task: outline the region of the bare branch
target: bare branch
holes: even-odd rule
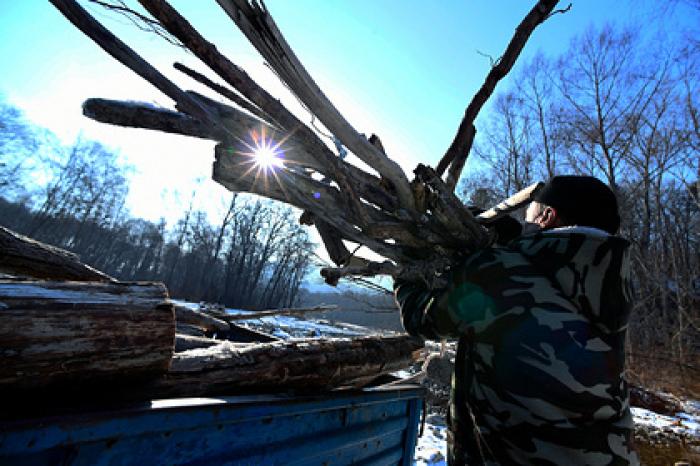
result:
[[[398,276],[400,269],[396,265],[388,261],[383,262],[370,262],[364,266],[351,266],[339,268],[322,268],[321,273],[327,283],[333,286],[337,285],[340,279],[347,276],[351,276],[355,277],[360,276],[371,277],[381,275]]]
[[[306,225],[314,225],[320,236],[327,252],[330,258],[335,264],[340,266],[345,265],[350,258],[351,254],[342,241],[342,235],[339,231],[329,224],[321,219],[317,218],[311,211],[305,211],[300,218],[300,223]]]
[[[464,140],[459,142],[460,148],[454,160],[450,165],[446,182],[447,188],[453,191],[458,183],[461,173],[468,157],[476,134],[476,129],[473,124],[472,124],[467,131],[460,136],[464,138]]]
[[[183,113],[153,106],[147,103],[127,102],[96,98],[86,100],[83,104],[83,114],[89,118],[104,123],[121,126],[149,129],[162,131],[205,139],[218,140],[226,140],[226,134],[213,126],[207,125]]]
[[[572,3],[569,3],[567,7],[563,9],[559,9],[555,10],[548,15],[545,19],[545,21],[553,16],[557,14],[562,14],[566,13],[570,11],[572,7]]]
[[[485,224],[491,223],[503,216],[522,207],[531,201],[534,196],[545,184],[541,182],[538,182],[516,193],[500,203],[496,206],[480,214],[476,217],[479,221]]]
[[[485,81],[466,109],[464,118],[460,124],[456,135],[451,145],[437,166],[435,171],[438,176],[442,176],[449,165],[464,148],[465,134],[469,131],[481,109],[493,92],[498,82],[509,73],[519,56],[525,44],[536,27],[548,17],[558,2],[558,0],[540,0],[526,16],[516,29],[515,33],[507,47],[505,52],[488,74]]]
[[[448,270],[452,263],[453,258],[439,257],[426,260],[418,260],[398,266],[389,261],[379,262],[373,262],[367,261],[365,265],[343,267],[339,268],[322,268],[321,273],[327,283],[334,286],[338,284],[339,280],[346,277],[373,277],[379,275],[385,275],[395,277],[400,277],[411,281],[424,282],[430,288],[445,287],[447,283],[444,272]]]
[[[432,194],[427,201],[434,217],[443,225],[447,227],[450,234],[472,251],[478,250],[488,246],[491,240],[489,235],[486,231],[474,218],[461,202],[432,169],[420,163],[414,172],[419,180],[432,189]]]
[[[357,156],[393,183],[402,205],[412,209],[414,204],[408,181],[400,167],[370,143],[350,125],[318,87],[289,46],[271,17],[263,7],[255,1],[241,0],[217,0],[219,4],[261,54],[276,71],[280,77],[316,117]]]
[[[200,119],[209,124],[216,125],[217,121],[210,116],[208,110],[181,90],[98,22],[74,0],[51,0],[52,4],[70,21],[104,50],[117,60],[153,85],[176,102],[187,113]]]
[[[128,7],[124,1],[116,1],[112,2],[97,0],[87,0],[108,10],[115,11],[131,21],[136,27],[145,32],[149,32],[155,34],[171,44],[179,47],[184,48],[183,44],[171,35],[156,21]]]
[[[462,120],[467,128],[456,141],[460,155],[446,162],[451,167],[446,183],[430,168],[421,165],[415,170],[416,177],[410,184],[396,163],[389,159],[378,136],[362,136],[342,117],[310,77],[290,48],[263,6],[255,0],[218,0],[223,7],[301,103],[333,133],[335,141],[352,151],[379,173],[379,177],[346,162],[329,148],[324,141],[208,42],[166,0],[139,0],[161,26],[180,41],[233,89],[228,88],[181,64],[174,64],[177,69],[232,101],[235,107],[194,92],[181,90],[169,81],[68,0],[52,0],[76,25],[89,24],[81,29],[107,51],[175,100],[177,112],[142,104],[92,99],[85,102],[84,113],[91,118],[108,123],[159,130],[217,141],[212,178],[231,191],[253,193],[303,209],[302,223],[315,225],[333,261],[344,268],[325,273],[333,283],[343,276],[369,276],[387,274],[421,280],[431,286],[438,286],[443,280],[440,273],[464,255],[489,245],[492,237],[471,215],[453,193],[467,157],[476,131],[471,120]],[[284,166],[271,169],[258,166],[255,159],[256,146],[269,136],[284,152]],[[366,247],[390,260],[374,263],[358,257],[346,247],[344,240]],[[522,45],[534,26],[526,22],[529,32],[518,31],[512,42]],[[502,68],[513,48],[513,44],[491,73]]]
[[[256,106],[230,89],[215,83],[203,75],[180,63],[174,63],[174,69],[178,70],[230,100],[237,105],[264,120],[276,124],[273,118]]]

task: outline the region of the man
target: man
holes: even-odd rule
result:
[[[593,177],[559,176],[552,178],[535,197],[527,211],[524,233],[503,247],[492,247],[474,254],[452,272],[446,290],[427,290],[423,285],[396,280],[395,291],[406,332],[428,339],[459,338],[449,411],[448,460],[450,465],[618,465],[639,464],[631,446],[632,425],[627,386],[622,374],[624,367],[624,341],[630,307],[627,241],[614,235],[619,227],[618,205],[611,189]]]

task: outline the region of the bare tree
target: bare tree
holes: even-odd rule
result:
[[[226,233],[236,213],[238,195],[234,193],[232,196],[227,209],[215,233],[215,241],[200,277],[199,289],[201,290],[201,295],[200,300],[205,301],[211,301],[218,299],[218,292],[214,286],[214,275],[219,272],[217,265],[223,250]]]
[[[535,153],[532,141],[533,131],[533,122],[524,100],[518,93],[508,92],[500,95],[496,99],[492,114],[499,116],[491,118],[491,124],[485,132],[486,144],[482,144],[477,147],[476,153],[492,167],[494,175],[498,180],[498,185],[503,188],[502,194],[504,198],[519,191],[532,184],[536,175],[534,171]]]
[[[16,180],[22,177],[22,171],[26,170],[31,156],[36,154],[39,144],[38,138],[35,129],[25,120],[21,111],[3,100],[0,100],[0,187],[6,195],[10,189],[21,189],[22,183],[16,183]]]
[[[542,157],[543,170],[540,174],[541,178],[548,179],[558,173],[558,168],[562,135],[562,131],[557,122],[557,111],[555,103],[557,94],[551,76],[553,65],[542,53],[538,53],[530,62],[526,64],[519,75],[515,86],[519,96],[523,99],[527,113],[532,116],[532,126],[530,125],[532,150],[535,153],[533,157]]]
[[[178,223],[176,227],[176,240],[172,248],[170,249],[168,271],[165,281],[168,286],[172,286],[173,277],[181,256],[181,252],[184,246],[190,231],[190,218],[192,214],[194,206],[194,202],[196,194],[196,189],[193,189],[188,207],[183,218]]]
[[[618,32],[608,25],[599,31],[592,28],[573,42],[569,54],[560,58],[558,65],[558,75],[555,82],[566,104],[559,116],[561,124],[569,135],[568,144],[575,149],[569,152],[571,166],[583,167],[604,177],[613,189],[617,190],[618,180],[624,175],[626,159],[633,143],[635,131],[641,116],[651,101],[668,70],[668,62],[662,62],[653,68],[644,64],[635,47],[635,33],[630,30]]]
[[[128,167],[123,166],[118,160],[117,154],[97,142],[79,139],[70,148],[54,147],[55,153],[59,155],[51,180],[45,187],[36,215],[29,229],[29,234],[50,241],[58,235],[65,239],[64,247],[74,247],[78,242],[87,240],[84,236],[84,229],[88,222],[107,221],[115,216],[124,203],[128,188]],[[54,229],[46,230],[47,221],[52,218],[72,219],[64,223],[63,227],[71,229],[70,234]],[[72,218],[79,218],[77,224],[73,223]]]

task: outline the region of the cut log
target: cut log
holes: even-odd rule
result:
[[[642,408],[660,414],[668,416],[674,416],[683,410],[681,403],[671,395],[657,393],[639,386],[631,385],[629,389],[630,397],[630,405],[636,407]]]
[[[0,353],[2,360],[0,367],[0,389],[36,388],[67,382],[118,380],[124,382],[133,378],[145,378],[157,376],[167,371],[174,349],[175,325],[174,313],[165,286],[159,283],[93,283],[9,280],[0,280]]]
[[[358,386],[367,383],[377,377],[407,367],[417,359],[417,354],[423,346],[423,341],[404,335],[386,337],[376,336],[348,339],[323,339],[250,345],[222,342],[215,346],[175,354],[171,367],[164,379],[156,383],[154,388],[160,396],[195,396],[234,393],[248,389],[290,389],[323,390],[344,386]]]
[[[145,380],[122,379],[115,383],[97,385],[90,383],[52,385],[50,390],[42,390],[42,386],[0,386],[0,418],[26,416],[28,410],[40,413],[48,407],[71,409],[76,406],[104,405],[166,397],[188,397],[288,391],[320,392],[336,388],[365,386],[392,372],[409,367],[421,358],[423,341],[404,335],[386,337],[374,336],[355,338],[326,339],[250,344],[177,335],[177,345],[185,350],[174,354],[171,367],[165,374]]]
[[[96,281],[109,282],[115,279],[81,262],[78,256],[62,249],[39,242],[0,226],[0,272],[5,274],[55,280]]]
[[[178,334],[196,337],[202,337],[202,338],[206,337],[206,331],[202,328],[196,325],[176,322],[176,333]]]
[[[204,337],[194,336],[186,334],[176,333],[175,344],[175,352],[182,352],[194,349],[203,348],[207,348],[218,345],[222,341]]]
[[[275,336],[250,328],[232,323],[230,323],[230,329],[226,332],[217,333],[217,338],[233,342],[252,343],[266,343],[278,341],[282,339]]]
[[[230,322],[231,321],[248,320],[281,315],[303,315],[312,312],[322,312],[336,310],[338,306],[334,305],[319,305],[319,306],[300,308],[287,308],[267,310],[226,316],[225,319]]]
[[[533,184],[522,190],[514,194],[497,205],[482,213],[477,216],[477,220],[483,224],[488,224],[494,222],[503,216],[520,208],[531,202],[538,191],[542,189],[545,183],[539,182]]]
[[[228,331],[230,326],[227,322],[203,312],[192,309],[185,306],[174,304],[174,307],[177,324],[188,324],[196,326],[210,332],[217,332]]]
[[[233,342],[252,343],[256,342],[265,343],[279,341],[280,338],[252,329],[232,323],[228,324],[226,330],[220,330],[208,331],[201,327],[195,324],[179,323],[176,324],[176,331],[179,336],[183,336],[199,338],[207,338],[215,334],[218,340],[228,340]],[[176,351],[180,351],[178,348]]]

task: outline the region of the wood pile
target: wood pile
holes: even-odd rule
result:
[[[263,390],[272,391],[299,389],[314,391],[361,386],[381,376],[412,364],[423,344],[405,335],[349,338],[325,338],[287,341],[235,324],[237,317],[198,311],[171,302],[164,284],[147,282],[120,282],[81,263],[75,255],[2,229],[0,256],[4,278],[0,279],[0,350],[3,360],[0,370],[0,391],[3,405],[9,406],[19,398],[38,394],[56,404],[68,398],[126,400],[230,394]],[[274,315],[275,310],[250,314],[258,317]],[[301,310],[282,309],[281,314],[295,314]]]
[[[312,124],[305,123],[225,55],[166,0],[138,0],[147,15],[134,11],[121,2],[92,2],[155,29],[193,54],[214,78],[176,62],[175,69],[207,88],[219,100],[181,88],[111,32],[75,0],[49,0],[75,26],[104,51],[174,101],[175,109],[124,101],[95,98],[83,102],[83,115],[100,122],[208,139],[216,142],[212,179],[231,191],[252,193],[302,209],[300,223],[316,228],[335,267],[320,270],[327,283],[334,285],[343,277],[391,276],[423,281],[432,288],[444,285],[443,273],[466,255],[489,245],[495,239],[483,219],[476,219],[453,193],[477,133],[473,122],[501,79],[509,73],[533,31],[554,14],[569,9],[555,10],[558,0],[538,0],[518,25],[502,56],[496,61],[466,109],[452,142],[434,169],[419,163],[410,179],[396,161],[388,156],[378,136],[365,137],[341,114],[308,73],[261,0],[216,0],[221,8],[310,115]],[[256,148],[285,152],[282,167],[264,167],[256,162]],[[355,253],[363,245],[386,260],[376,261],[360,257]],[[362,164],[355,165],[344,159],[351,152]],[[321,135],[328,133],[334,142],[336,151]],[[318,131],[315,121],[326,129]]]

